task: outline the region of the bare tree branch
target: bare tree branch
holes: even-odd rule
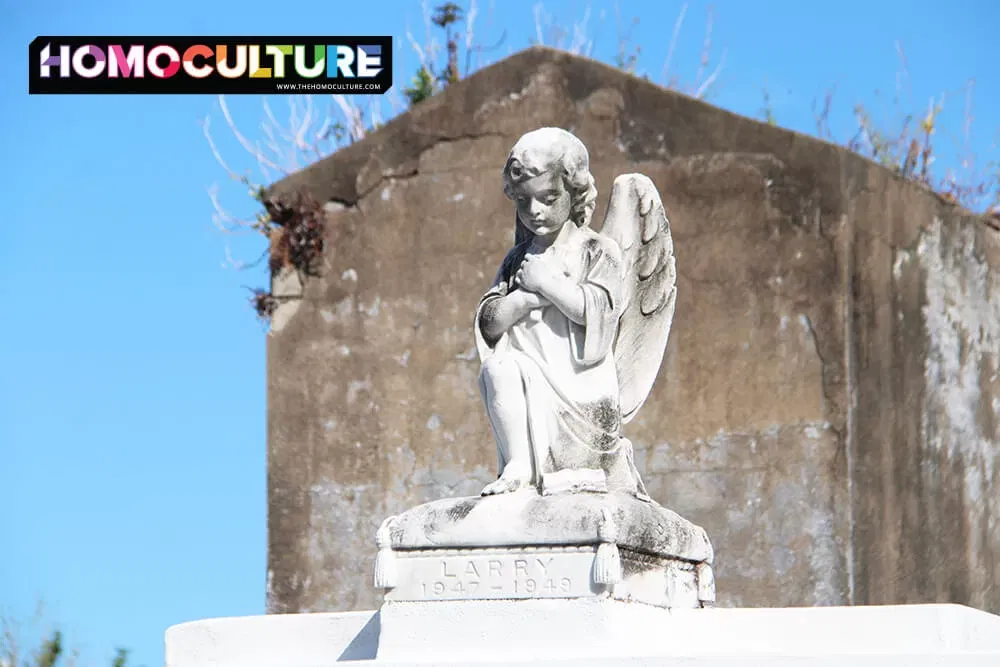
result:
[[[708,17],[706,23],[706,30],[699,67],[696,75],[695,88],[700,90],[703,74],[710,60],[711,44],[711,36],[714,19],[714,8],[709,7],[708,12]]]
[[[348,130],[352,141],[356,141],[362,139],[366,134],[363,114],[353,101],[348,99],[345,95],[333,94],[333,100],[341,110],[348,122]]]
[[[579,55],[589,55],[588,45],[587,32],[587,26],[591,12],[590,6],[588,5],[581,20],[573,24],[573,39],[569,47],[569,52]]]
[[[464,76],[468,76],[470,72],[471,62],[471,55],[473,51],[475,30],[474,32],[474,25],[478,10],[475,0],[470,0],[469,4],[469,8],[466,15],[466,34],[465,39],[466,59]]]
[[[539,2],[533,6],[533,10],[535,22],[535,27],[537,44],[544,45],[545,41],[542,29],[542,17],[544,9],[542,3]]]
[[[662,85],[668,86],[668,73],[679,35],[688,6],[687,2],[682,7],[675,23],[668,51],[662,72]]]
[[[727,53],[727,50],[724,49],[718,65],[705,81],[697,90],[694,96],[698,99],[703,99],[718,77],[724,66]]]
[[[227,173],[233,180],[241,180],[234,170],[231,169],[221,155],[213,139],[209,128],[210,124],[210,117],[207,117],[200,122],[205,137],[208,142],[211,151],[216,161]]]
[[[218,229],[224,233],[229,234],[244,234],[253,230],[253,221],[231,215],[222,205],[219,199],[217,185],[214,185],[207,189],[214,211],[212,219]]]
[[[252,143],[240,132],[231,115],[224,95],[219,95],[218,99],[220,108],[229,127],[235,137],[244,149],[252,155],[261,167],[271,168],[277,171],[284,171],[279,166],[265,156],[258,145]]]

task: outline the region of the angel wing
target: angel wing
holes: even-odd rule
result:
[[[615,240],[622,249],[626,271],[625,294],[614,351],[620,387],[620,398],[623,422],[630,422],[649,395],[661,365],[671,327],[675,307],[676,289],[676,268],[669,223],[657,189],[651,179],[641,174],[624,174],[615,179],[601,233]]]

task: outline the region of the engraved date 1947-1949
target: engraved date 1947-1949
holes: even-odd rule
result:
[[[424,596],[440,597],[484,595],[488,597],[499,596],[558,596],[570,593],[573,583],[570,577],[554,572],[552,566],[552,557],[535,558],[499,558],[441,559],[439,572],[440,576],[421,582],[421,590]]]

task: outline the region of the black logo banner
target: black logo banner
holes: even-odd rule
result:
[[[278,37],[65,37],[38,36],[29,46],[29,94],[284,94],[323,93],[361,95],[386,93],[392,85],[392,37],[386,36]]]

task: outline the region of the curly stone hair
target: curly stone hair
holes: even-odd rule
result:
[[[597,190],[595,180],[589,169],[589,154],[584,144],[572,134],[560,128],[546,127],[530,132],[521,137],[510,152],[503,171],[504,194],[513,200],[512,188],[514,183],[552,171],[558,171],[571,198],[570,219],[579,227],[588,226],[596,206]],[[520,243],[531,238],[531,232],[517,220],[516,243]]]

